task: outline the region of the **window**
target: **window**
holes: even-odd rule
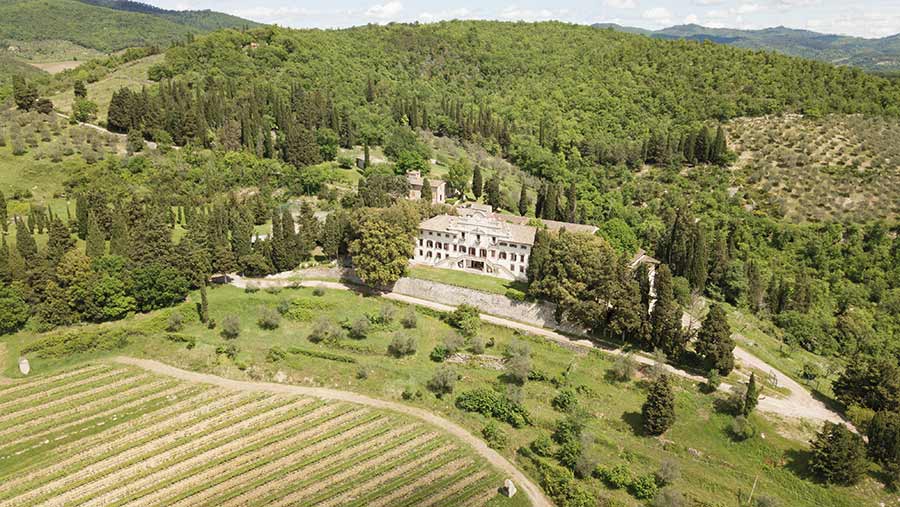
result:
[[[423,240],[420,238],[418,241],[419,246],[423,246]]]
[[[519,272],[524,274],[525,270],[524,266],[520,266],[519,268]]]
[[[429,250],[426,254],[426,258],[431,258],[432,256],[432,252],[430,251]]]
[[[441,259],[442,257],[441,253],[437,253],[436,255],[436,259]]]
[[[419,256],[423,256],[424,254],[423,255],[423,250],[420,249],[419,252]]]
[[[499,259],[503,260],[507,259],[507,255],[506,252],[501,251],[499,254]]]
[[[480,242],[480,235],[476,235],[476,241],[479,242]]]
[[[513,261],[517,261],[517,254],[513,253],[510,256],[510,260]]]
[[[480,249],[480,257],[485,258],[487,257],[487,250],[485,249]]]
[[[430,240],[429,239],[426,243],[426,245],[428,248],[432,248],[433,246],[433,242]]]
[[[469,247],[468,252],[469,255],[474,256],[476,255],[476,249],[473,247]]]

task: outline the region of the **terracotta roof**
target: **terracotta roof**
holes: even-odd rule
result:
[[[596,226],[540,219],[540,222],[546,226],[548,230],[555,232],[564,229],[568,232],[575,232],[591,234],[595,234],[598,230]],[[507,215],[495,213],[494,216],[498,219],[510,223],[522,225],[527,225],[532,218],[514,215]]]
[[[657,265],[662,263],[660,261],[646,254],[645,250],[639,249],[635,255],[630,262],[629,265],[632,269],[637,267],[640,264],[644,263]]]
[[[420,174],[414,173],[407,173],[407,180],[411,186],[417,186],[421,187],[425,178],[422,178]],[[444,181],[438,178],[429,179],[430,187],[435,188],[445,185]]]
[[[482,217],[464,216],[438,215],[420,223],[420,229],[438,232],[466,232],[472,234],[479,234],[497,238],[497,240],[519,244],[533,245],[536,228],[529,226],[509,223],[497,220],[492,216]]]

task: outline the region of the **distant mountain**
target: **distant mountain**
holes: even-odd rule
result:
[[[171,11],[129,1],[105,0],[1,0],[0,5],[0,43],[3,47],[50,41],[63,41],[101,52],[112,52],[129,47],[152,45],[167,46],[175,42],[187,40],[188,36],[227,27],[251,27],[259,25],[251,21],[212,11]]]
[[[789,55],[824,61],[838,65],[848,65],[879,72],[893,72],[900,71],[900,34],[878,39],[873,39],[820,33],[811,31],[779,27],[756,30],[746,30],[722,28],[709,28],[694,24],[680,25],[655,31],[606,23],[592,25],[596,28],[603,28],[664,39],[683,39],[699,41],[707,40],[711,42],[758,50],[772,50]]]

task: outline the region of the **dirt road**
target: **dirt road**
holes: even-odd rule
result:
[[[236,391],[292,394],[357,404],[404,414],[418,419],[439,428],[456,437],[471,448],[475,452],[513,480],[516,485],[531,501],[534,507],[552,507],[552,503],[548,500],[539,486],[535,484],[504,457],[486,445],[483,440],[473,435],[459,425],[423,409],[389,401],[377,399],[356,393],[325,388],[288,385],[283,384],[239,381],[211,375],[184,370],[153,360],[118,357],[117,362],[134,366],[159,374],[190,382],[209,384]]]
[[[735,359],[746,366],[773,373],[777,378],[779,386],[787,388],[791,393],[785,398],[761,397],[758,406],[759,410],[792,419],[807,419],[815,421],[846,422],[839,414],[831,410],[823,403],[812,396],[810,392],[786,375],[740,347],[736,347],[734,351]],[[606,348],[586,339],[574,339],[549,329],[534,326],[487,314],[481,314],[482,320],[492,324],[518,330],[546,338],[565,346],[599,350],[612,355],[624,355],[628,352],[621,349]],[[260,279],[247,279],[237,276],[233,277],[232,284],[242,288],[252,284],[260,288],[285,286],[296,283],[306,287],[320,287],[339,290],[359,290],[359,287],[339,282],[308,280],[297,281],[289,279],[292,274],[286,273]],[[395,293],[387,292],[380,295],[384,298],[441,311],[452,311],[456,307]],[[669,365],[664,366],[672,374],[698,382],[704,382],[705,378]],[[651,365],[656,362],[651,358],[637,354],[631,355],[640,364]],[[731,390],[731,385],[723,383],[719,389],[725,391]]]

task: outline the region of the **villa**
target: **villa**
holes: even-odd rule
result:
[[[416,200],[420,199],[422,190],[425,180],[419,171],[411,171],[406,174],[409,185],[409,192],[408,199],[412,200]],[[432,204],[441,204],[445,202],[446,198],[446,182],[439,178],[427,179],[431,188]]]

